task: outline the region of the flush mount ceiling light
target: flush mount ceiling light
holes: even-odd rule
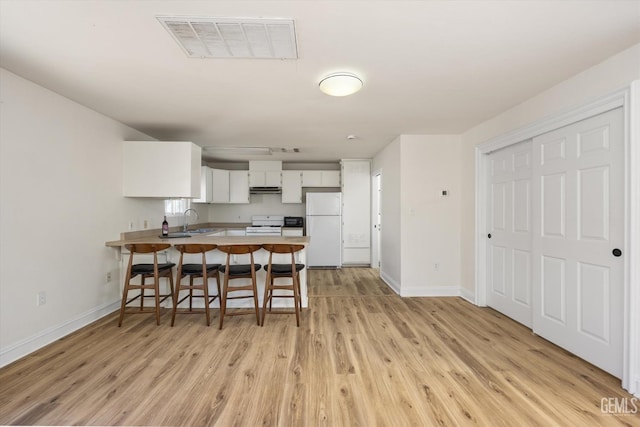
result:
[[[352,73],[344,72],[337,72],[324,77],[319,83],[319,87],[322,92],[331,96],[347,96],[357,92],[363,87],[363,82],[359,77]]]

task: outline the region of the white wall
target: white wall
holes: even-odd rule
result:
[[[164,209],[161,200],[125,199],[122,195],[122,141],[128,139],[147,140],[151,138],[0,68],[0,365],[6,364],[114,310],[120,300],[116,251],[103,245],[109,240],[116,240],[132,219],[137,224],[144,218],[153,219],[151,226],[160,226]],[[47,303],[36,307],[36,293],[46,291]],[[106,282],[107,271],[112,271],[113,281]]]
[[[495,137],[525,126],[541,119],[576,107],[626,86],[632,81],[640,78],[640,43],[610,58],[547,90],[519,105],[489,120],[484,122],[462,134],[461,168],[462,172],[461,231],[461,281],[466,293],[473,294],[475,287],[474,265],[475,261],[474,240],[476,235],[474,222],[475,202],[475,163],[474,150],[477,145]]]
[[[401,296],[435,296],[460,294],[460,137],[455,135],[401,135],[373,158],[372,173],[382,171],[381,224],[380,276]],[[447,196],[440,195],[443,190],[448,192]]]
[[[460,137],[455,135],[402,135],[400,140],[401,146],[401,213],[402,279],[401,296],[421,296],[458,295],[460,283],[460,242],[459,238],[460,210]],[[442,196],[442,190],[447,190],[448,196]]]
[[[401,270],[401,197],[400,152],[400,136],[375,156],[372,163],[372,173],[381,172],[381,222],[380,245],[380,275],[386,283],[390,285],[400,295],[400,285],[402,281]]]

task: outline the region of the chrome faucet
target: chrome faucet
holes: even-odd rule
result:
[[[188,225],[188,221],[187,220],[189,211],[193,211],[194,212],[196,216],[196,220],[200,219],[199,218],[199,216],[196,210],[192,208],[190,208],[186,210],[185,211],[183,215],[184,215],[183,228],[183,232],[187,232]]]

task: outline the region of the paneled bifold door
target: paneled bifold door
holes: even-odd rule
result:
[[[623,260],[613,254],[614,249],[624,247],[624,210],[623,111],[619,108],[537,137],[533,139],[534,167],[533,203],[535,207],[533,245],[533,300],[534,306],[533,331],[617,377],[622,376],[623,324]]]
[[[490,187],[488,202],[488,229],[491,235],[488,239],[488,285],[487,304],[528,327],[532,327],[531,296],[531,194],[532,156],[531,141],[525,141],[491,153],[489,161]]]
[[[562,347],[617,377],[622,377],[623,323],[623,256],[614,249],[622,249],[624,244],[624,204],[623,111],[618,108],[492,153],[489,159],[488,228],[492,238],[488,239],[487,291],[488,305],[531,328],[537,334]]]

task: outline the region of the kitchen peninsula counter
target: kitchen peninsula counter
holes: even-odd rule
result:
[[[222,245],[245,244],[289,244],[302,245],[306,248],[296,253],[296,262],[306,264],[306,249],[311,239],[307,236],[229,236],[211,235],[226,228],[237,229],[237,223],[229,227],[212,227],[212,232],[197,233],[188,237],[160,238],[161,230],[148,230],[122,233],[120,239],[106,242],[106,246],[116,249],[120,268],[121,284],[124,280],[123,276],[129,256],[125,244],[168,244],[172,246],[162,253],[160,262],[173,262],[177,264],[179,259],[179,253],[173,246],[183,244],[209,244]],[[225,264],[227,255],[217,249],[206,253],[207,263],[214,263]],[[307,275],[305,267],[300,273],[301,294],[303,307],[308,307],[307,286]],[[258,290],[258,297],[261,305],[263,296],[266,272],[261,268],[256,271]],[[268,263],[269,253],[263,248],[254,253],[255,262],[263,266]],[[228,308],[251,307],[253,303],[249,300],[228,300]],[[291,298],[274,298],[273,307],[292,307]],[[273,263],[291,263],[289,254],[274,254]],[[231,262],[234,264],[249,261],[241,256],[234,255]],[[212,308],[219,307],[219,302],[217,298],[211,306]],[[142,262],[150,262],[151,258],[144,261],[144,255],[137,255],[142,258]],[[169,233],[178,233],[182,230],[172,229]],[[202,262],[194,258],[191,262]],[[196,307],[200,302],[194,302]]]
[[[128,244],[138,243],[157,244],[163,243],[172,245],[185,244],[212,244],[221,245],[244,244],[298,244],[306,246],[309,244],[309,236],[209,236],[205,234],[195,234],[190,237],[166,238],[159,237],[159,235],[152,235],[139,237],[135,237],[106,242],[105,245],[109,247],[122,247]]]
[[[206,232],[195,233],[188,237],[178,237],[166,238],[160,237],[162,232],[161,229],[153,229],[136,231],[122,232],[119,240],[108,241],[104,244],[108,247],[122,247],[127,244],[138,243],[148,243],[153,244],[164,243],[172,245],[181,244],[215,244],[219,245],[238,244],[276,244],[280,243],[289,244],[301,244],[307,246],[309,243],[309,237],[293,236],[228,236],[212,235],[225,230],[237,230],[245,228],[252,224],[240,223],[201,223],[199,224],[192,224],[187,231],[192,233],[196,230],[206,229]],[[168,234],[182,233],[182,227],[171,227]]]

